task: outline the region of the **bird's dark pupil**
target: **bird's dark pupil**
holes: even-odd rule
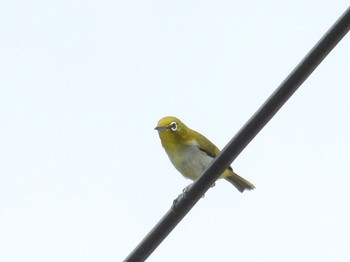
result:
[[[171,130],[175,131],[177,128],[177,124],[176,123],[172,123],[170,127],[171,129]]]

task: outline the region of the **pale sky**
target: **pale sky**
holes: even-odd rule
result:
[[[154,128],[161,116],[176,115],[191,128],[201,132],[221,149],[227,143],[346,9],[350,5],[347,0],[245,1],[152,1],[34,1],[0,1],[0,262],[122,261],[154,226],[170,207],[172,202],[191,181],[182,177],[170,163]],[[350,38],[348,34],[281,110],[233,163],[234,170],[256,186],[256,190],[242,194],[226,181],[217,182],[150,257],[151,262],[205,261],[276,262],[349,261],[350,225],[349,189],[350,151]]]

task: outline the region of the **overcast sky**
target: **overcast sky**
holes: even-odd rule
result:
[[[169,162],[154,128],[161,117],[169,115],[177,116],[190,127],[202,133],[222,149],[225,145],[345,10],[349,4],[348,0],[244,1],[182,1],[107,1],[27,1],[0,1],[0,262],[122,261],[170,208],[172,202],[191,181],[182,177]],[[233,163],[234,170],[256,186],[255,190],[241,194],[227,181],[217,182],[150,257],[152,262],[203,261],[277,262],[284,261],[349,261],[350,225],[349,187],[350,179],[350,36],[347,35],[280,111]]]

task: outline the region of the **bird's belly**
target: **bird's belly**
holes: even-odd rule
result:
[[[195,180],[205,169],[213,160],[213,158],[202,151],[197,147],[193,146],[190,146],[183,150],[182,150],[181,154],[178,154],[177,153],[178,157],[172,161],[174,165],[181,174],[188,178],[192,180]]]

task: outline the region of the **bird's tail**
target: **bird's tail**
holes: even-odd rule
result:
[[[233,185],[241,192],[242,192],[245,190],[252,190],[256,187],[254,185],[245,179],[234,173],[230,176],[225,177],[225,179],[231,183]]]

